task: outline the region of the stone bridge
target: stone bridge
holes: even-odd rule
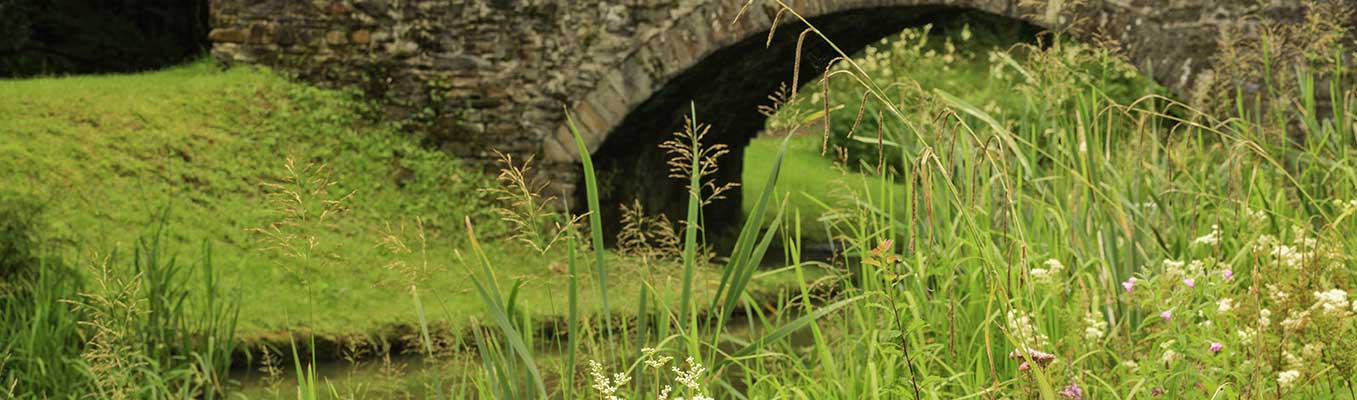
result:
[[[792,81],[796,38],[804,27],[765,0],[757,0],[740,14],[745,0],[212,0],[213,54],[220,62],[268,65],[310,82],[357,88],[381,102],[392,117],[420,122],[426,142],[487,167],[495,150],[537,157],[551,192],[576,207],[581,206],[579,155],[565,125],[566,108],[576,118],[599,169],[604,208],[615,214],[615,205],[638,198],[651,210],[681,216],[686,199],[681,182],[665,177],[664,153],[656,146],[678,128],[693,101],[700,121],[714,125],[709,137],[735,150],[723,160],[719,179],[739,181],[744,145],[764,127],[765,118],[755,110],[780,84]],[[1187,98],[1195,84],[1209,75],[1219,29],[1228,24],[1247,24],[1245,16],[1299,17],[1302,10],[1295,0],[973,0],[784,0],[850,53],[902,29],[955,17],[963,11],[983,11],[1031,27],[1079,26],[1082,33],[1113,39],[1132,62],[1179,96]],[[798,82],[813,82],[831,56],[821,40],[807,40]],[[737,192],[707,209],[709,228],[725,229],[740,222],[740,197]],[[782,24],[768,47],[764,44],[774,22]]]

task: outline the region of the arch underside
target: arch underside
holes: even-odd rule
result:
[[[777,29],[770,45],[766,46],[767,32],[756,33],[713,52],[665,83],[646,100],[633,108],[607,135],[593,156],[598,173],[604,221],[619,221],[618,205],[639,201],[649,214],[663,213],[676,222],[685,218],[687,197],[684,181],[667,177],[666,153],[658,146],[683,127],[685,117],[694,107],[698,122],[711,125],[704,142],[729,145],[730,153],[721,158],[715,178],[718,182],[740,182],[745,146],[765,127],[766,117],[758,111],[758,106],[771,104],[768,96],[784,85],[791,85],[797,69],[797,39],[805,28],[804,23],[785,23]],[[943,21],[973,10],[938,6],[912,6],[857,9],[810,18],[811,22],[846,53],[853,54],[885,37],[911,27]],[[709,238],[720,247],[735,237],[742,222],[742,192],[736,188],[704,209],[704,227]],[[838,54],[826,43],[812,34],[802,44],[797,83],[802,86],[818,84],[818,78]],[[1015,32],[1030,35],[1034,27],[1017,20],[1009,19]],[[614,238],[618,227],[613,223],[605,233],[607,238]],[[573,204],[583,205],[581,190]]]

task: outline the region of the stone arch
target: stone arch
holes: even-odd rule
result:
[[[605,220],[615,221],[616,205],[638,200],[650,211],[682,218],[687,198],[681,182],[667,177],[663,151],[656,147],[681,125],[690,101],[695,104],[699,121],[713,125],[709,139],[732,146],[732,153],[723,159],[718,180],[739,182],[744,146],[762,129],[765,119],[755,110],[781,84],[792,79],[798,36],[805,26],[786,14],[769,45],[765,45],[777,8],[751,7],[732,25],[743,1],[731,1],[698,8],[662,31],[640,39],[638,48],[612,69],[602,72],[593,89],[574,102],[571,111],[599,170]],[[940,0],[842,1],[794,1],[793,7],[849,54],[905,28],[943,20],[967,11],[979,11],[1022,23],[1045,25],[1031,17],[1039,10],[1021,10],[1016,0]],[[578,151],[565,124],[543,138],[543,151],[556,176],[551,177],[558,193],[564,193],[572,209],[584,207],[578,172]],[[1180,56],[1191,53],[1191,47],[1179,45],[1129,55],[1145,71],[1172,71],[1181,73],[1180,81],[1175,74],[1160,74],[1155,77],[1175,92],[1188,87],[1206,59]],[[1100,32],[1127,44],[1139,44],[1140,33],[1164,27],[1146,23],[1145,13],[1114,6],[1076,11],[1070,17],[1098,27]],[[728,234],[742,222],[739,190],[706,209],[707,233]],[[834,54],[822,40],[807,38],[802,49],[799,83],[814,82]],[[1211,44],[1212,36],[1197,38]]]

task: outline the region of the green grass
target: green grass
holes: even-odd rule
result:
[[[65,245],[69,257],[92,261],[117,249],[127,251],[163,206],[170,208],[168,245],[186,257],[195,256],[202,241],[211,242],[227,287],[238,290],[242,300],[240,323],[242,337],[275,337],[285,331],[302,330],[337,336],[368,334],[393,324],[410,325],[417,320],[408,289],[414,278],[437,323],[459,330],[484,309],[467,280],[465,217],[474,221],[504,286],[522,278],[521,303],[548,317],[565,313],[554,300],[565,291],[563,251],[542,255],[505,238],[507,229],[490,210],[494,203],[481,190],[494,183],[491,178],[438,151],[427,149],[392,125],[370,122],[367,106],[351,95],[293,84],[268,71],[244,67],[224,71],[205,61],[153,73],[0,81],[0,187],[35,196],[48,206],[49,236]],[[305,223],[288,233],[318,241],[310,262],[265,250],[272,245],[254,231],[279,219],[268,184],[286,179],[285,160],[291,158],[299,169],[309,163],[325,166],[330,173],[303,176],[333,181],[329,199],[353,193],[341,202],[348,211],[321,223]],[[615,298],[626,300],[638,294],[633,260],[611,253],[606,268],[619,279],[610,288]],[[656,263],[659,278],[675,277],[679,268]],[[400,239],[411,251],[391,251],[388,238]],[[584,310],[599,309],[591,296],[579,305]],[[615,311],[634,306],[634,300],[611,304]],[[417,234],[421,222],[426,236],[421,251]],[[580,287],[591,291],[593,280],[585,278]]]
[[[934,136],[946,131],[930,123],[941,114],[935,100],[919,94],[938,90],[947,92],[989,114],[995,115],[1011,128],[1022,126],[1032,113],[1046,111],[1054,101],[1046,92],[1094,87],[1117,102],[1129,104],[1140,96],[1163,93],[1163,89],[1114,57],[1102,56],[1082,43],[1063,43],[1063,53],[1044,53],[1031,47],[1037,39],[1008,31],[1003,22],[981,14],[967,14],[937,27],[912,28],[888,37],[854,55],[862,69],[880,83],[895,106],[909,114],[912,123]],[[824,222],[846,217],[831,210],[852,207],[853,196],[864,199],[883,199],[882,187],[891,187],[897,199],[903,194],[903,185],[893,182],[883,186],[870,176],[879,166],[898,171],[903,167],[900,152],[917,153],[922,150],[920,142],[905,131],[874,98],[862,104],[864,89],[859,82],[841,75],[830,81],[828,119],[823,115],[825,97],[817,82],[804,88],[796,99],[790,99],[768,120],[767,131],[782,133],[797,131],[787,154],[786,170],[774,194],[789,198],[789,213],[797,212],[806,220],[806,240],[825,241],[831,237]],[[758,178],[766,175],[781,138],[764,136],[754,139],[745,152],[744,191],[759,193],[763,184]],[[1068,76],[1050,76],[1059,72],[1027,68],[1069,62],[1082,64],[1064,66],[1081,72]],[[879,126],[884,140],[892,144],[883,149],[875,144]],[[1034,62],[1033,58],[1064,56],[1055,63]],[[753,208],[752,196],[745,196],[744,210]],[[1047,74],[1032,82],[1025,79],[1026,74]],[[827,119],[831,122],[829,136],[825,138],[823,123]],[[847,64],[840,64],[835,71],[848,72]]]
[[[882,192],[875,179],[859,172],[842,167],[819,153],[823,142],[819,134],[809,133],[791,138],[779,178],[773,193],[774,199],[787,199],[786,215],[800,215],[804,222],[803,237],[809,242],[824,242],[830,239],[831,234],[827,223],[840,218],[834,210],[854,201],[854,198],[882,197]],[[752,210],[757,199],[754,195],[763,191],[766,184],[763,179],[771,170],[773,161],[781,142],[781,138],[759,138],[752,141],[746,149],[742,189],[748,194],[743,197],[745,211]],[[765,210],[765,221],[770,221],[776,217],[778,209]],[[895,183],[892,188],[898,198],[904,187]]]
[[[119,232],[144,226],[148,211],[116,208],[177,198],[180,245],[207,239],[225,246],[218,263],[246,293],[243,322],[261,332],[284,320],[289,330],[338,318],[359,330],[384,318],[483,322],[466,331],[472,352],[441,352],[419,324],[424,368],[406,373],[382,370],[333,387],[304,360],[293,365],[302,378],[296,398],[386,396],[405,391],[446,398],[656,398],[660,392],[691,398],[1114,398],[1357,398],[1357,314],[1351,293],[1357,293],[1357,105],[1340,96],[1327,111],[1314,105],[1326,93],[1352,93],[1344,66],[1314,62],[1313,69],[1271,68],[1257,101],[1240,101],[1230,118],[1203,114],[1161,98],[1122,102],[1156,90],[1123,86],[1125,65],[1109,52],[1062,41],[985,61],[1015,77],[1013,107],[996,107],[949,87],[899,86],[864,59],[848,59],[837,71],[855,75],[880,112],[876,123],[892,136],[883,151],[895,172],[840,172],[819,153],[817,136],[754,143],[746,172],[747,219],[725,268],[711,269],[698,262],[697,224],[684,225],[682,252],[652,265],[603,250],[577,231],[546,257],[512,246],[480,205],[464,205],[487,180],[464,172],[450,184],[441,173],[464,170],[440,153],[425,151],[390,127],[366,123],[350,114],[366,107],[341,94],[295,86],[256,70],[213,71],[202,64],[148,75],[73,79],[105,90],[82,94],[57,79],[4,83],[5,100],[37,111],[1,115],[16,123],[4,180],[51,203],[58,238],[90,248],[118,244]],[[323,245],[284,256],[249,238],[209,237],[220,221],[243,220],[228,233],[340,208],[330,201],[343,198],[350,211],[279,228],[276,245],[312,238]],[[822,278],[797,256],[804,236],[817,229],[844,241],[846,254]],[[279,153],[331,166],[333,190],[310,173],[279,185]],[[285,190],[308,192],[292,212],[250,211]],[[763,252],[778,238],[789,256],[773,276],[756,270]],[[169,144],[195,143],[195,134],[216,138],[184,160]],[[176,98],[193,105],[150,113],[135,104]],[[418,216],[427,236],[384,228]],[[561,324],[569,335],[556,342],[533,333]],[[50,322],[71,336],[75,316],[57,315]],[[215,179],[190,191],[184,170]],[[478,221],[478,242],[459,225],[463,217]],[[180,111],[234,109],[239,113],[197,113],[195,124]],[[688,219],[699,221],[698,192],[692,191]],[[238,187],[195,201],[194,193],[231,185]],[[399,148],[402,166],[414,174],[393,172],[391,159]],[[601,304],[609,304],[621,319],[599,319]],[[14,354],[0,341],[0,367]],[[398,188],[388,182],[401,174],[415,177]],[[5,313],[48,309],[26,303]],[[771,284],[793,291],[755,294]],[[678,144],[701,155],[699,140]],[[81,189],[113,200],[79,198]],[[139,387],[159,391],[152,375]],[[462,204],[440,204],[449,192]],[[0,383],[16,379],[0,368]]]

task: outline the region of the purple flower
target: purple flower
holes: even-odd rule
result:
[[[1127,293],[1132,293],[1134,286],[1136,282],[1136,277],[1131,277],[1126,281],[1120,283]]]
[[[1059,394],[1062,398],[1077,400],[1082,400],[1084,394],[1081,388],[1074,382],[1063,389]]]
[[[1168,321],[1171,319],[1172,315],[1171,310],[1168,310],[1161,312],[1160,316],[1163,320]]]
[[[1195,280],[1192,278],[1185,278],[1183,281],[1184,284],[1190,288],[1195,288]]]
[[[1209,350],[1213,353],[1217,353],[1223,348],[1223,344],[1219,342],[1213,342],[1210,346]]]
[[[1223,274],[1224,280],[1228,281],[1232,279],[1233,273],[1232,269],[1227,269],[1223,271]]]

